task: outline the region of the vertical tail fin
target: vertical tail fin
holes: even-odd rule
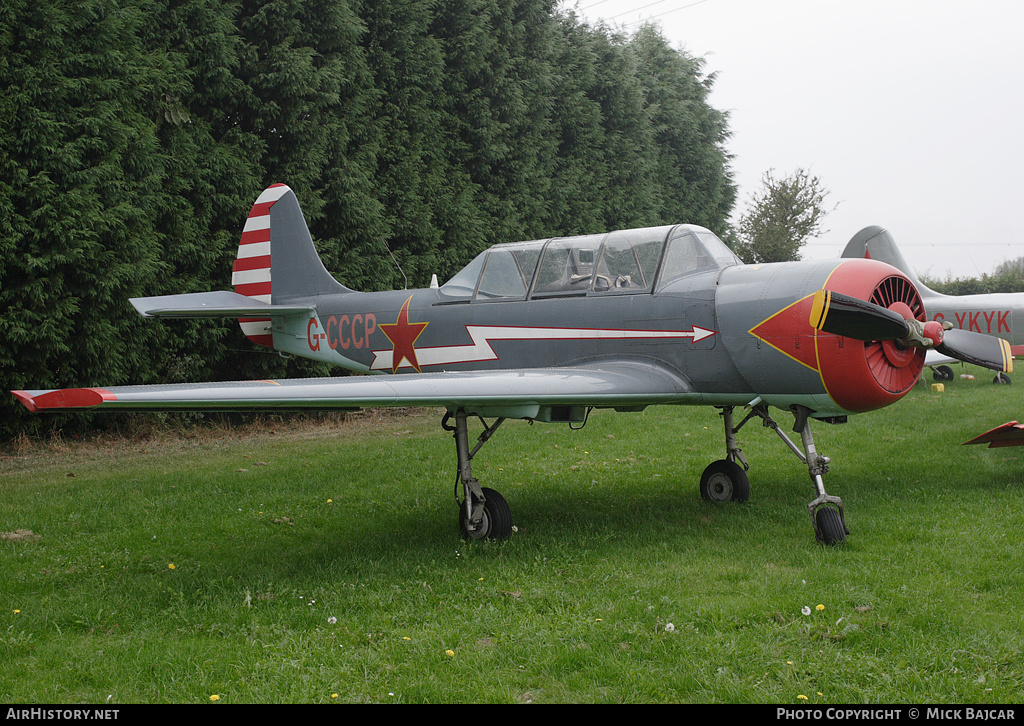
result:
[[[232,274],[232,282],[235,292],[269,304],[278,304],[325,294],[351,292],[333,278],[323,265],[317,253],[294,192],[285,184],[276,184],[267,188],[256,200],[244,226]],[[273,348],[271,318],[244,318],[238,321],[247,338],[258,344]]]
[[[885,229],[879,226],[870,226],[861,230],[853,236],[845,248],[841,257],[846,258],[868,258],[887,263],[904,273],[920,291],[936,294],[921,283],[899,250],[891,234]]]

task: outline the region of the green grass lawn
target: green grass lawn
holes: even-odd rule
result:
[[[978,433],[1024,414],[1018,388],[990,385],[991,375],[975,370],[977,381],[956,380],[936,394],[923,385],[889,409],[814,428],[819,450],[833,460],[825,485],[845,500],[850,536],[842,547],[817,545],[805,505],[814,497],[806,469],[771,432],[752,421],[739,438],[750,463],[751,498],[741,506],[703,503],[696,489],[703,467],[724,454],[720,415],[712,408],[652,408],[638,415],[595,411],[584,429],[508,421],[474,461],[474,474],[509,500],[517,530],[505,543],[466,543],[459,538],[454,490],[455,448],[436,411],[294,427],[278,424],[173,437],[23,447],[0,462],[0,702],[240,702],[478,702],[1019,703],[1024,689],[1022,653],[1024,450],[959,446]],[[776,411],[788,432],[793,418]]]

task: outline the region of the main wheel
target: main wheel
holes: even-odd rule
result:
[[[703,472],[700,483],[700,493],[702,498],[707,501],[721,502],[730,501],[742,502],[747,500],[749,496],[749,481],[745,470],[732,460],[722,459],[711,463]]]
[[[952,381],[954,378],[954,374],[951,368],[946,365],[938,365],[933,370],[933,380],[940,381]]]
[[[465,502],[460,505],[459,525],[464,539],[479,540],[502,540],[508,538],[512,531],[512,519],[510,507],[502,495],[490,488],[482,488],[481,491],[485,498],[484,510],[480,527],[473,531],[469,531]]]
[[[843,543],[847,533],[840,514],[837,510],[829,506],[824,506],[819,508],[815,514],[815,520],[817,527],[816,535],[818,540],[826,545],[831,545]]]
[[[1011,379],[1005,372],[1000,372],[996,374],[993,380],[993,384],[1008,385],[1011,383]]]

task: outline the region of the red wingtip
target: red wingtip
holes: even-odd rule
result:
[[[64,408],[85,408],[99,405],[107,401],[116,401],[116,396],[109,391],[99,388],[80,388],[76,389],[61,389],[44,392],[34,396],[25,391],[11,391],[31,412],[38,412],[43,409]]]
[[[35,403],[31,395],[24,391],[20,390],[10,391],[29,411],[34,413],[38,412],[38,408]]]
[[[1024,426],[1015,421],[1010,421],[964,443],[963,445],[980,444],[988,443],[990,448],[1017,446],[1024,445]]]

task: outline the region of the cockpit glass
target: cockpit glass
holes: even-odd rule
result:
[[[541,242],[521,245],[505,245],[493,248],[487,258],[477,293],[477,299],[514,298],[524,298],[532,280],[540,254]]]
[[[624,292],[643,292],[651,288],[668,227],[629,230],[614,232],[608,235],[603,245],[600,258],[591,288],[593,292],[617,291]]]
[[[734,253],[714,234],[703,228],[687,225],[626,229],[610,233],[497,245],[479,255],[439,289],[447,297],[478,301],[524,299],[533,283],[531,297],[617,293],[650,292],[661,261],[660,287],[689,274],[741,263]]]
[[[476,257],[445,284],[440,287],[440,292],[450,297],[471,297],[474,292],[488,252],[487,250]]]
[[[726,267],[743,263],[740,259],[718,236],[708,230],[698,230],[696,234],[702,242],[707,250],[721,267]]]
[[[590,288],[601,243],[606,234],[555,239],[549,242],[545,248],[541,259],[533,294],[538,295],[574,293],[586,293]]]
[[[687,275],[739,263],[738,259],[718,237],[706,230],[682,226],[675,230],[669,240],[660,280],[660,287]]]

